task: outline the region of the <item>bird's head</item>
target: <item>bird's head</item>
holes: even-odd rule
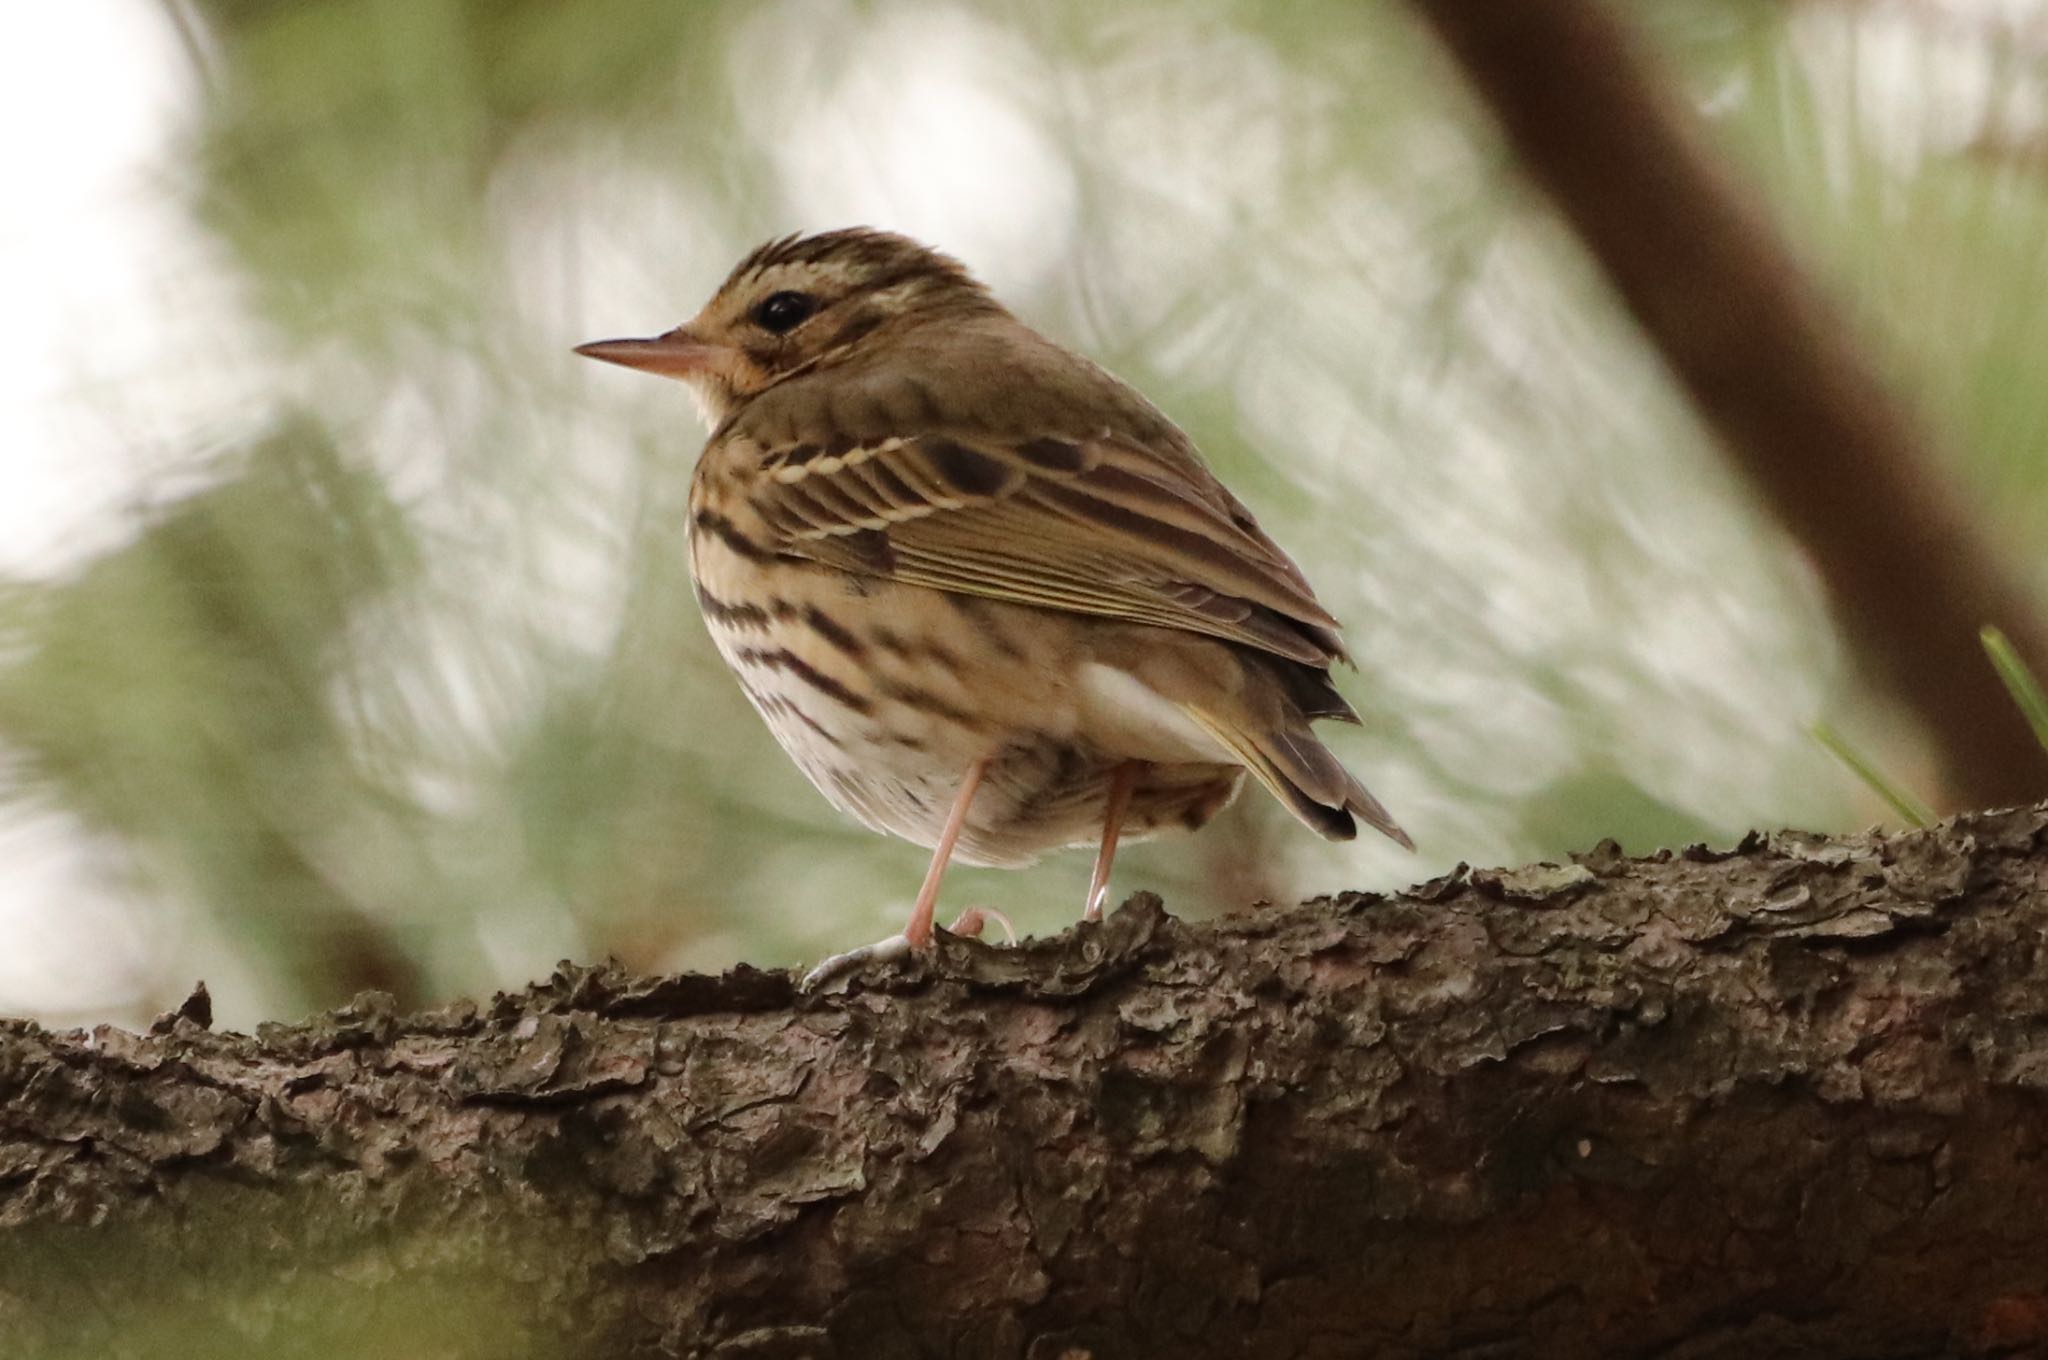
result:
[[[694,389],[713,425],[750,397],[796,373],[841,360],[915,327],[1002,312],[985,288],[952,258],[901,235],[854,227],[811,236],[790,236],[764,244],[741,261],[696,318],[653,338],[597,341],[576,348],[585,356],[683,380]]]

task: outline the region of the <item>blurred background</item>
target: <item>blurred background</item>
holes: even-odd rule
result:
[[[927,856],[840,819],[779,753],[708,645],[684,577],[680,504],[703,433],[684,391],[572,357],[575,342],[662,329],[691,315],[740,254],[769,235],[865,222],[913,233],[965,259],[1028,321],[1122,373],[1181,422],[1348,623],[1360,670],[1339,680],[1368,721],[1334,743],[1417,837],[1418,857],[1371,840],[1328,847],[1252,796],[1200,837],[1141,846],[1119,861],[1118,892],[1150,887],[1195,916],[1347,888],[1395,888],[1453,866],[1560,856],[1612,835],[1634,852],[1783,824],[1848,830],[1887,814],[1809,735],[1827,721],[1911,787],[1930,769],[1916,729],[1858,677],[1797,549],[1764,518],[1547,206],[1521,183],[1448,65],[1404,7],[1353,4],[621,0],[67,0],[0,15],[0,298],[0,1009],[57,1024],[146,1021],[205,976],[226,1024],[290,1017],[376,985],[412,1004],[521,984],[566,956],[666,969],[793,963],[894,930]],[[2048,4],[2040,0],[1669,0],[1629,6],[1898,385],[1932,416],[1990,536],[2047,588],[2048,496]],[[1001,905],[1031,934],[1065,926],[1089,871],[1085,851],[1016,874],[956,871],[947,900]]]

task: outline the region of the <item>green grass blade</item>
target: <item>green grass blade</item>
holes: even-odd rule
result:
[[[1923,829],[1932,826],[1936,818],[1930,808],[1884,775],[1837,731],[1827,724],[1816,724],[1810,730],[1813,737],[1856,775],[1903,819],[1915,827]]]
[[[1980,639],[1994,667],[2044,749],[2048,751],[2048,697],[2037,679],[2003,633],[1997,627],[1986,625],[1980,632]]]

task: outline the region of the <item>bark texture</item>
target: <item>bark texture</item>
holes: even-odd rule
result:
[[[1931,832],[1831,839],[1788,833],[1631,861],[1606,845],[1570,865],[1456,873],[1397,896],[1347,895],[1210,926],[1184,925],[1139,896],[1103,924],[1011,951],[944,939],[938,957],[808,1000],[779,972],[655,978],[570,966],[528,992],[401,1019],[376,999],[252,1037],[208,1031],[203,993],[147,1035],[0,1027],[0,1329],[7,1356],[180,1354],[164,1338],[195,1335],[205,1356],[356,1355],[334,1337],[387,1337],[360,1354],[745,1357],[1886,1356],[2034,1353],[2048,1337],[2048,806],[1966,818]]]
[[[1548,193],[1768,509],[1804,547],[1851,642],[1872,662],[1870,669],[1926,727],[1942,760],[1950,808],[2028,802],[2048,794],[2048,761],[1986,661],[1977,636],[1984,625],[1998,625],[2034,665],[2048,665],[2048,627],[2031,592],[1985,537],[1983,519],[1958,496],[1936,437],[1865,356],[1853,329],[1808,278],[1762,205],[1714,154],[1699,116],[1679,101],[1682,87],[1629,30],[1611,0],[1412,0],[1465,72],[1528,175]]]

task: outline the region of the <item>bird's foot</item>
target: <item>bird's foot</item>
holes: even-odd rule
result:
[[[887,964],[906,958],[917,948],[906,934],[900,933],[879,941],[827,957],[807,972],[799,983],[799,991],[813,992],[870,964]],[[929,950],[931,944],[927,938],[922,947]]]
[[[887,964],[899,961],[916,952],[928,951],[932,946],[931,937],[916,943],[904,932],[885,939],[828,957],[806,973],[799,985],[799,991],[811,992],[873,964]],[[1002,913],[992,908],[973,907],[962,913],[949,929],[951,935],[978,939],[991,919],[1000,925],[1009,945],[1014,945],[1018,938],[1011,921]]]
[[[1005,936],[1004,944],[1014,946],[1019,940],[1013,925],[1005,914],[993,908],[971,907],[961,914],[948,929],[949,934],[969,938],[979,938],[990,919],[1001,926]]]

